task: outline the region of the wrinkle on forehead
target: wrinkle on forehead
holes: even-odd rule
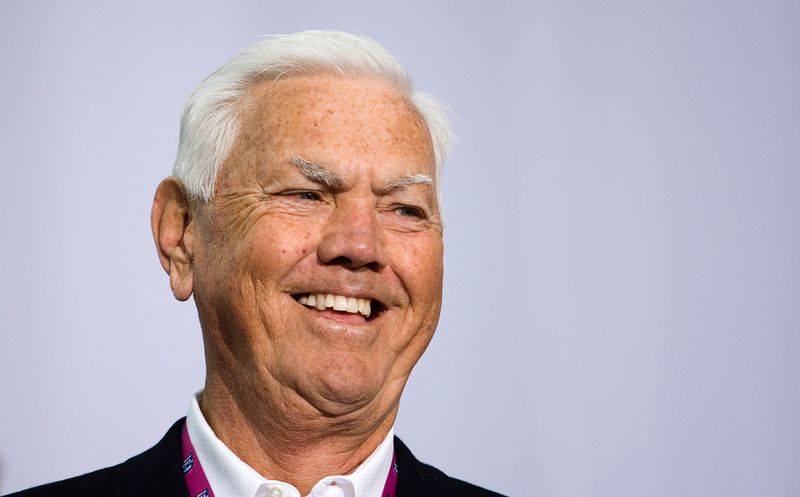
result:
[[[291,75],[276,81],[265,81],[254,85],[248,92],[248,100],[240,117],[240,130],[233,148],[220,173],[219,182],[224,185],[227,174],[254,176],[266,166],[297,156],[332,163],[354,161],[369,157],[369,163],[382,167],[380,160],[384,159],[424,167],[419,173],[433,172],[435,167],[432,142],[425,122],[410,100],[385,81],[374,77],[347,77],[322,74],[318,75]]]

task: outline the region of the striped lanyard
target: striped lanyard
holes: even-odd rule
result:
[[[188,490],[191,497],[215,497],[198,457],[188,434],[188,430],[185,423],[181,433],[182,445],[182,451],[183,461],[182,468]],[[382,497],[395,497],[396,493],[398,473],[395,455],[393,451],[392,462],[381,496]]]

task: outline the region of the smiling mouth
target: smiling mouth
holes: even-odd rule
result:
[[[312,294],[297,294],[293,296],[299,303],[307,307],[322,311],[329,309],[344,314],[351,314],[363,316],[366,321],[371,321],[381,314],[384,310],[384,306],[377,300],[368,298],[356,298],[333,294]]]

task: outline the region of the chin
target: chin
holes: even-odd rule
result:
[[[357,410],[368,404],[379,395],[384,383],[384,376],[373,369],[361,364],[352,364],[348,366],[345,361],[340,363],[334,368],[326,368],[317,379],[315,389],[323,405],[317,407],[330,414],[342,414]]]

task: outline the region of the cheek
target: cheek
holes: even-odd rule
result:
[[[432,304],[441,296],[443,273],[443,248],[441,240],[424,240],[425,243],[395,243],[403,249],[396,252],[394,267],[410,294],[412,300],[422,299]]]
[[[279,278],[300,261],[307,257],[315,248],[315,238],[312,230],[307,226],[286,225],[264,222],[255,227],[245,241],[244,252],[245,270],[258,278],[269,279]]]

